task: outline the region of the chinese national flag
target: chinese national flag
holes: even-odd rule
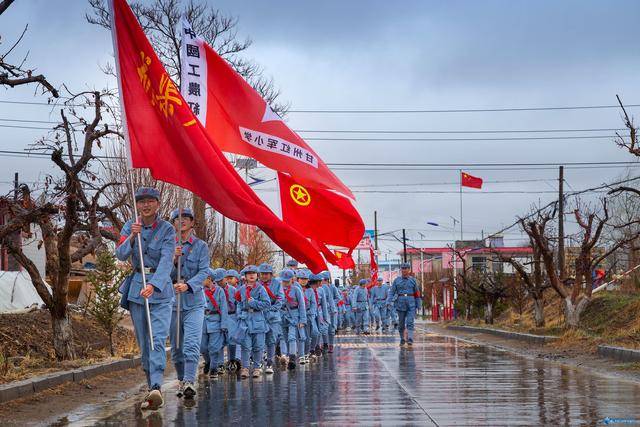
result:
[[[124,127],[131,165],[137,168],[149,168],[154,178],[180,186],[196,194],[225,216],[240,222],[258,226],[279,246],[293,257],[303,262],[315,273],[327,268],[323,258],[305,237],[277,217],[257,196],[238,174],[196,118],[170,79],[135,17],[125,0],[110,0],[111,24],[117,68]]]
[[[306,187],[330,189],[354,199],[353,193],[328,167],[312,148],[274,112],[256,90],[251,87],[231,66],[189,28],[185,27],[183,31],[183,46],[199,46],[205,58],[189,58],[187,50],[183,56],[183,81],[198,78],[199,97],[193,97],[192,108],[197,106],[199,116],[211,138],[223,151],[247,156],[255,159],[269,168],[295,176],[298,181]]]
[[[350,199],[329,190],[306,187],[298,180],[279,172],[278,177],[283,221],[317,243],[325,245],[333,245],[352,249],[358,244],[364,232],[364,224],[358,212],[353,205]]]
[[[482,187],[483,182],[482,178],[476,177],[470,175],[465,172],[461,172],[461,186],[479,189],[483,188]]]

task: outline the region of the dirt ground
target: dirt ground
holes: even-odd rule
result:
[[[0,384],[54,371],[72,369],[85,365],[110,359],[108,335],[93,320],[79,312],[72,313],[72,319],[74,334],[74,346],[78,360],[59,362],[55,359],[55,354],[52,343],[52,334],[50,316],[47,310],[38,310],[27,313],[0,315]],[[123,326],[119,326],[114,334],[114,341],[116,356],[121,356],[137,353],[134,335],[123,321]]]
[[[509,351],[530,358],[537,358],[555,362],[601,374],[640,383],[640,364],[623,363],[613,360],[601,358],[589,350],[577,347],[568,347],[551,343],[544,345],[530,343],[513,339],[507,339],[487,334],[471,332],[452,330],[437,324],[428,323],[419,325],[419,327],[434,333],[465,339],[475,343],[487,345],[503,350]]]
[[[43,425],[63,426],[73,421],[73,415],[81,413],[84,406],[89,410],[95,410],[96,406],[102,406],[120,402],[141,395],[141,387],[145,382],[144,375],[141,369],[130,369],[85,380],[80,383],[68,383],[26,398],[0,404],[0,418],[2,425],[16,426]]]

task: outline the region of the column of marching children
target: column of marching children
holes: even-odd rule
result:
[[[200,359],[205,359],[200,374],[214,380],[226,375],[238,375],[243,379],[273,374],[275,369],[286,371],[315,362],[323,356],[334,352],[336,334],[340,331],[352,331],[366,336],[372,330],[386,332],[397,327],[401,336],[401,345],[405,344],[405,323],[408,331],[408,346],[413,343],[413,318],[417,301],[417,287],[407,264],[402,266],[403,275],[390,286],[381,279],[374,285],[364,278],[356,284],[338,287],[327,270],[315,275],[306,268],[299,268],[297,261],[289,260],[284,269],[276,274],[270,264],[246,265],[239,272],[235,269],[212,268],[207,244],[193,234],[194,216],[189,208],[172,211],[168,222],[159,217],[159,193],[156,189],[144,187],[135,192],[139,218],[124,225],[116,252],[117,258],[131,261],[133,269],[120,288],[122,307],[130,311],[149,389],[141,409],[156,409],[164,404],[161,387],[166,361],[165,344],[168,337],[171,343],[171,356],[179,381],[178,396],[193,399],[197,392],[197,382]],[[145,297],[149,307],[149,319],[145,315]],[[153,333],[153,346],[150,341],[149,325]],[[140,253],[145,262],[141,268]],[[138,237],[141,245],[135,250]]]

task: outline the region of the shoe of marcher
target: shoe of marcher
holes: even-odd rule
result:
[[[380,328],[379,324],[378,326],[377,324],[375,329],[377,332]]]
[[[401,347],[405,345],[405,340],[403,339],[401,339],[400,344]]]
[[[240,377],[244,379],[249,378],[250,375],[249,370],[248,368],[241,368],[240,371]]]
[[[409,339],[407,343],[409,345],[407,346],[412,346],[413,344],[413,340],[411,339]]]
[[[177,397],[182,397],[184,393],[184,381],[179,381],[179,383],[178,388],[176,393]]]
[[[184,391],[184,395],[185,399],[193,399],[196,395],[197,392],[194,383],[190,382],[185,382]]]
[[[209,374],[209,378],[212,379],[217,379],[219,376],[220,375],[217,369],[212,369]]]
[[[328,348],[328,353],[333,353],[334,347],[333,345],[329,345]]]
[[[259,365],[259,366],[253,369],[252,373],[252,377],[255,378],[259,378],[261,375],[263,370],[262,365]]]
[[[287,366],[287,367],[289,370],[293,370],[296,368],[295,357],[296,356],[290,356],[289,359]]]
[[[289,357],[285,355],[282,355],[279,360],[280,360],[281,365],[284,367],[286,367],[289,361]]]
[[[264,370],[265,374],[273,374],[274,372],[272,365],[270,362],[268,362]]]
[[[164,401],[161,393],[159,389],[152,389],[147,395],[144,402],[142,402],[141,406],[141,410],[156,410],[160,408],[164,405]]]
[[[208,363],[204,363],[203,368],[203,374],[205,375],[209,373],[210,371],[210,363],[206,362]]]
[[[298,360],[298,363],[302,365],[306,364],[306,357],[304,356],[300,356]]]

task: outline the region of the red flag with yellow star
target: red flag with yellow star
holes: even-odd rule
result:
[[[339,246],[352,249],[358,244],[364,233],[364,224],[359,214],[349,198],[328,190],[307,187],[291,176],[278,172],[278,178],[283,221],[318,244]]]
[[[478,177],[473,176],[465,172],[461,172],[461,186],[479,189],[481,189],[483,184],[483,179]]]
[[[280,247],[294,258],[306,264],[313,272],[323,271],[327,267],[321,255],[302,234],[278,218],[258,197],[237,173],[197,119],[171,80],[125,0],[110,0],[111,24],[118,75],[122,113],[129,160],[134,168],[149,168],[154,178],[180,186],[198,195],[216,210],[225,216],[239,222],[258,226]]]

